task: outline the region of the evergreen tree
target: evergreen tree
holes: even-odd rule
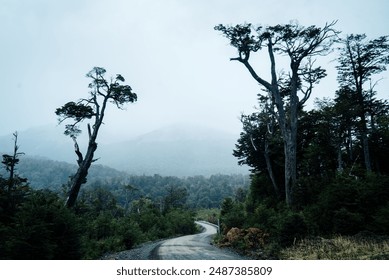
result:
[[[371,82],[372,76],[386,70],[386,67],[389,63],[389,36],[382,36],[377,39],[366,41],[366,34],[350,34],[342,41],[343,46],[340,50],[340,55],[338,60],[339,64],[337,67],[338,71],[338,80],[341,87],[347,87],[353,91],[356,103],[357,117],[359,118],[358,129],[362,141],[364,162],[366,170],[372,171],[372,168],[369,144],[369,132],[371,124],[369,126],[369,109],[370,105],[373,100],[373,91],[366,88],[366,83]]]

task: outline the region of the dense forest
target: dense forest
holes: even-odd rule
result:
[[[218,174],[207,176],[202,175],[185,177],[163,176],[157,174],[151,175],[131,175],[126,172],[120,171],[103,165],[95,164],[90,168],[90,175],[85,186],[85,190],[92,190],[96,188],[103,188],[112,193],[120,206],[124,207],[129,201],[143,197],[147,197],[155,201],[160,200],[166,193],[170,187],[176,187],[184,189],[187,193],[186,200],[186,205],[190,208],[194,209],[207,208],[218,208],[225,197],[233,196],[241,189],[247,192],[250,181],[249,175],[232,174],[230,175]],[[17,168],[19,176],[27,178],[30,186],[34,189],[48,189],[54,192],[60,193],[66,192],[65,187],[69,180],[69,176],[76,171],[77,166],[73,164],[51,160],[43,158],[31,157],[26,155],[21,158]],[[0,175],[6,177],[6,169],[1,169]]]
[[[289,206],[285,203],[282,189],[274,186],[283,186],[283,149],[276,130],[266,140],[267,128],[260,114],[244,116],[245,130],[241,135],[234,153],[239,159],[241,164],[249,164],[252,168],[251,182],[248,196],[244,202],[228,198],[224,200],[221,209],[221,218],[224,235],[233,227],[244,228],[257,227],[269,233],[268,244],[269,254],[278,254],[281,249],[292,245],[305,238],[316,236],[329,238],[340,235],[351,236],[362,234],[364,238],[383,238],[387,245],[389,230],[389,167],[386,159],[389,155],[389,108],[386,101],[374,101],[374,109],[377,114],[374,119],[374,132],[369,134],[370,152],[372,171],[366,171],[363,158],[363,145],[358,132],[358,121],[356,116],[345,115],[336,110],[342,107],[356,108],[355,100],[339,95],[335,100],[320,100],[314,110],[301,112],[298,140],[298,179],[293,191],[293,206]],[[266,161],[266,156],[270,158],[274,180],[270,176]],[[381,257],[387,258],[389,252],[385,251]],[[241,244],[235,244],[239,248],[246,248]],[[254,124],[257,129],[253,130]],[[346,112],[352,114],[351,110]]]
[[[124,79],[120,74],[110,83],[104,77],[105,69],[96,67],[86,76],[92,79],[90,98],[68,103],[57,109],[56,114],[63,119],[75,121],[66,125],[65,134],[73,139],[78,166],[64,165],[54,162],[36,161],[28,164],[17,144],[18,134],[14,134],[14,151],[4,154],[2,164],[5,170],[0,177],[0,259],[87,259],[100,258],[104,253],[128,249],[141,242],[196,232],[194,221],[200,210],[213,214],[204,217],[213,222],[220,219],[221,235],[216,238],[221,246],[231,246],[255,258],[286,258],[286,249],[302,246],[310,240],[320,240],[343,236],[358,242],[383,240],[386,248],[365,258],[388,258],[389,211],[389,100],[377,98],[375,87],[379,80],[374,77],[385,71],[389,61],[388,35],[370,40],[363,34],[340,37],[340,32],[335,29],[336,21],[321,28],[315,26],[303,27],[296,23],[266,27],[248,24],[232,26],[219,25],[214,28],[227,38],[239,55],[230,60],[240,63],[261,87],[255,113],[240,115],[243,129],[232,153],[237,159],[237,163],[251,167],[251,177],[240,175],[222,175],[185,177],[133,176],[92,164],[97,146],[98,129],[103,122],[104,111],[100,111],[110,101],[120,109],[123,103],[135,102],[137,97],[128,85],[123,85]],[[317,57],[327,56],[337,49],[338,90],[327,94],[335,98],[316,99],[314,109],[308,109],[305,104],[314,92],[314,86],[327,76],[325,69],[315,65]],[[256,53],[262,51],[270,57],[270,80],[256,72],[252,58]],[[96,122],[93,126],[88,125],[89,144],[85,155],[78,149],[77,138],[81,133],[78,125],[86,119]],[[231,232],[250,228],[262,233],[261,240],[235,239],[231,242]],[[281,70],[276,68],[278,55],[290,60]],[[329,255],[316,255],[312,258],[330,258]],[[218,208],[216,212],[202,210]],[[98,103],[98,96],[104,100]],[[345,258],[358,258],[350,255]]]
[[[375,87],[380,80],[373,77],[383,72],[389,62],[389,52],[388,35],[369,41],[365,34],[351,35],[339,39],[339,32],[334,29],[336,22],[332,22],[321,28],[313,26],[305,28],[297,24],[254,27],[250,24],[231,26],[218,25],[214,28],[221,32],[238,52],[238,57],[230,59],[241,63],[248,70],[248,74],[262,86],[263,92],[258,94],[258,111],[248,115],[242,114],[243,131],[233,152],[240,163],[252,167],[252,179],[248,196],[244,202],[227,198],[223,203],[221,209],[222,226],[225,234],[233,227],[242,228],[257,227],[269,234],[266,249],[270,256],[281,257],[282,249],[291,246],[298,247],[300,241],[308,237],[361,236],[386,240],[383,244],[385,249],[372,258],[388,258],[389,210],[389,165],[387,159],[389,155],[389,104],[387,99],[378,99]],[[339,89],[331,94],[334,98],[316,99],[315,109],[305,109],[305,103],[314,91],[314,87],[326,74],[325,70],[315,65],[317,56],[328,56],[335,43],[338,57],[336,69]],[[272,81],[267,81],[257,73],[252,63],[252,57],[263,48],[269,57],[271,67],[270,76]],[[290,63],[288,73],[276,71],[276,55],[288,57]],[[235,246],[245,249],[245,243],[241,240]],[[326,258],[318,253],[313,258]],[[347,258],[358,258],[354,255]]]
[[[2,162],[0,204],[1,223],[0,234],[2,242],[0,246],[0,258],[5,259],[95,259],[106,253],[129,249],[136,245],[147,241],[197,232],[193,222],[197,216],[197,210],[204,209],[218,208],[225,197],[233,197],[244,196],[247,192],[250,179],[248,175],[221,175],[185,177],[161,176],[156,174],[152,176],[137,176],[99,165],[92,166],[88,180],[80,194],[76,205],[72,211],[64,206],[69,178],[77,169],[76,165],[39,158],[28,157],[16,150],[12,155],[4,154]],[[207,210],[201,217],[212,219]]]

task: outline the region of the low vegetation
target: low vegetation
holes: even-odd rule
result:
[[[360,236],[348,237],[350,236],[337,236],[331,239],[319,238],[315,238],[303,239],[292,246],[285,249],[281,250],[279,255],[281,259],[294,260],[354,260],[389,259],[389,239],[371,236],[367,238],[364,238]]]
[[[263,189],[265,181],[259,177],[252,179],[250,194],[243,203],[232,198],[226,198],[222,204],[220,217],[222,233],[225,237],[220,238],[220,245],[224,246],[223,240],[237,228],[241,229],[258,228],[266,232],[268,237],[260,248],[253,248],[242,242],[237,241],[229,245],[237,250],[258,259],[373,259],[388,258],[389,226],[387,217],[389,209],[388,199],[389,195],[388,184],[389,177],[381,175],[370,174],[362,178],[358,179],[340,175],[328,181],[322,182],[318,181],[314,188],[320,188],[320,192],[305,190],[311,194],[310,200],[298,208],[289,208],[282,202],[277,202],[277,198],[261,193],[266,198],[252,195]],[[296,195],[296,200],[302,197]]]
[[[0,243],[0,259],[96,259],[109,252],[114,252],[131,249],[135,245],[152,240],[160,239],[174,236],[195,233],[196,229],[194,222],[194,212],[178,207],[167,208],[162,209],[149,199],[142,199],[134,202],[135,207],[126,211],[117,204],[112,194],[101,189],[95,192],[82,193],[80,202],[76,204],[75,209],[69,209],[64,206],[64,199],[54,192],[47,190],[33,190],[27,187],[20,193],[20,197],[16,197],[16,189],[13,195],[13,205],[7,205],[4,198],[7,194],[3,191],[0,196],[1,200],[0,216],[1,220],[0,227],[0,239],[5,242]]]
[[[19,176],[16,172],[16,167],[19,162],[19,155],[17,141],[17,134],[15,134],[15,149],[12,155],[4,154],[2,163],[8,173],[6,177],[0,176],[0,259],[96,259],[107,253],[130,249],[135,245],[146,241],[193,233],[197,230],[194,223],[194,213],[185,206],[187,193],[182,189],[172,187],[167,189],[163,196],[158,200],[152,200],[146,197],[141,197],[123,205],[119,203],[116,196],[104,187],[96,187],[82,191],[77,202],[73,208],[65,207],[65,195],[47,189],[35,190],[29,186],[27,179]],[[126,190],[132,190],[127,186]]]
[[[216,222],[220,211],[216,208],[195,212],[196,207],[200,205],[217,205],[227,194],[233,194],[235,190],[243,191],[244,182],[248,181],[244,176],[222,175],[215,175],[208,178],[201,176],[185,178],[155,176],[132,176],[99,166],[91,172],[92,177],[88,185],[81,191],[77,201],[73,208],[65,207],[67,188],[65,183],[60,189],[56,180],[52,180],[56,185],[51,185],[49,189],[43,187],[45,181],[40,179],[49,177],[49,174],[39,174],[45,170],[50,170],[52,174],[60,173],[53,177],[64,178],[71,172],[61,163],[43,160],[35,161],[30,158],[27,163],[19,162],[20,153],[17,144],[17,134],[15,134],[15,149],[13,155],[4,154],[2,163],[4,172],[0,173],[0,241],[0,259],[97,259],[106,254],[130,249],[139,244],[150,241],[194,233],[198,231],[194,221],[198,219]],[[34,181],[39,187],[30,186],[29,179],[19,176],[19,171],[33,175]],[[19,170],[19,163],[25,165]]]

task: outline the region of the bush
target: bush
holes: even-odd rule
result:
[[[373,221],[371,225],[371,230],[379,234],[388,235],[389,235],[389,218],[388,220],[389,214],[389,201],[387,204],[379,208],[373,217]]]
[[[238,202],[234,202],[231,198],[227,198],[223,201],[220,214],[221,231],[225,233],[230,229],[233,227],[237,227],[239,228],[243,226],[245,219],[244,220],[245,214],[243,204]]]
[[[302,239],[307,235],[308,229],[304,219],[303,215],[299,213],[289,213],[281,222],[279,232],[278,237],[279,235],[279,242],[282,247],[289,246]]]
[[[194,221],[194,213],[185,210],[179,209],[174,209],[167,213],[164,218],[164,224],[168,225],[169,233],[170,236],[179,235],[183,235],[192,234],[196,232],[196,227]]]
[[[63,201],[60,200],[57,195],[49,191],[35,191],[22,203],[19,209],[14,215],[12,225],[7,228],[8,237],[5,241],[3,250],[0,256],[4,259],[80,259],[79,240],[80,228],[76,216],[68,209],[63,205]]]
[[[354,213],[344,208],[341,208],[341,209],[334,212],[333,223],[333,231],[338,234],[347,235],[352,235],[357,233],[361,230],[363,229],[363,218],[361,214],[359,213]]]
[[[254,212],[249,218],[250,222],[251,221],[250,225],[245,225],[248,226],[253,226],[258,227],[264,229],[273,234],[277,229],[277,225],[279,218],[279,213],[276,208],[270,207],[269,207],[267,203],[261,203],[256,207]]]

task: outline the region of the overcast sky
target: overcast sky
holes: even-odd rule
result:
[[[130,137],[176,123],[189,123],[208,126],[239,134],[241,126],[238,118],[241,112],[250,113],[256,104],[256,94],[261,90],[240,63],[228,61],[237,54],[225,38],[212,28],[218,24],[235,24],[247,22],[255,24],[272,25],[297,20],[302,25],[313,25],[322,26],[327,22],[338,20],[336,27],[344,35],[352,33],[366,33],[369,39],[389,34],[389,0],[373,0],[367,1],[351,0],[301,1],[229,0],[66,0],[61,1],[39,0],[0,0],[0,136],[17,130],[21,131],[30,127],[56,123],[55,109],[67,102],[87,96],[89,80],[84,75],[95,66],[105,67],[108,77],[120,73],[138,95],[138,102],[127,106],[127,111],[110,110],[107,115],[104,128],[107,134]],[[316,97],[332,96],[337,87],[336,80],[335,63],[328,60],[321,65],[329,71],[329,76],[315,89],[311,101]],[[386,71],[376,78],[384,78],[377,89],[389,92],[389,75]],[[256,66],[267,78],[269,69]]]

